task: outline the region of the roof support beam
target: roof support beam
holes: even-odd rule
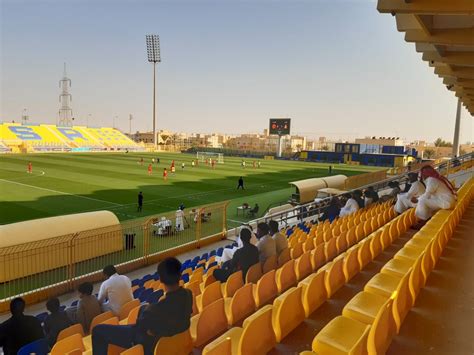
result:
[[[452,77],[446,77],[443,79],[443,83],[446,85],[456,85],[461,86],[467,88],[474,88],[474,80],[466,79],[459,79]]]
[[[474,52],[445,52],[442,56],[435,52],[425,52],[422,56],[422,60],[430,62],[440,62],[445,64],[461,66],[474,66]]]
[[[378,0],[377,8],[380,13],[405,13],[428,14],[474,14],[474,2],[471,0],[414,0],[410,2],[406,2],[405,0]]]
[[[449,76],[461,78],[472,79],[474,79],[474,68],[468,68],[458,69],[454,70],[447,67],[436,67],[435,70],[435,74],[436,74],[442,77]]]
[[[432,35],[428,35],[422,30],[407,30],[405,35],[405,39],[407,42],[411,42],[430,43],[434,45],[451,45],[470,46],[474,47],[474,29],[472,28],[464,29],[452,29],[434,30]]]

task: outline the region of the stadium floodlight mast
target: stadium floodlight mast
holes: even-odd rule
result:
[[[156,64],[161,62],[160,50],[159,35],[146,35],[147,53],[148,58],[148,62],[153,63],[153,140],[154,148],[156,149],[157,142],[156,131]]]

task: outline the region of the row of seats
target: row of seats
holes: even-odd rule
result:
[[[442,210],[437,212],[434,217],[399,250],[390,261],[386,263],[379,273],[366,283],[363,291],[354,296],[345,306],[341,316],[337,317],[327,324],[313,340],[312,349],[314,353],[323,354],[382,354],[386,352],[394,335],[399,333],[403,320],[415,302],[421,288],[425,286],[428,276],[435,266],[442,252],[474,194],[474,179],[470,179],[458,192],[458,202],[453,210]],[[312,354],[311,351],[303,354]]]

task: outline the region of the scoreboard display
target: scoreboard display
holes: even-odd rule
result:
[[[270,121],[269,134],[280,135],[286,135],[290,134],[290,127],[291,119],[289,118],[281,118],[275,119],[277,118],[271,118]]]

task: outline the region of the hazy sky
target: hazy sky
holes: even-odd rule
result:
[[[377,13],[375,1],[311,0],[266,1],[262,0],[242,1],[218,0],[213,1],[73,0],[1,0],[1,100],[0,121],[18,120],[26,107],[33,123],[55,123],[59,106],[58,98],[63,62],[67,62],[69,76],[72,80],[73,110],[76,123],[85,124],[90,113],[92,125],[112,125],[113,116],[118,116],[116,126],[128,132],[128,114],[134,114],[132,131],[151,129],[152,67],[146,60],[145,33],[157,33],[161,40],[162,62],[158,66],[158,128],[191,132],[224,132],[229,133],[258,132],[266,128],[270,117],[292,117],[293,132],[319,136],[351,138],[372,135],[434,140],[438,135],[451,141],[457,100],[415,51],[414,45],[405,42],[402,33],[397,32],[394,17]],[[472,117],[463,109],[461,142],[474,140]]]

